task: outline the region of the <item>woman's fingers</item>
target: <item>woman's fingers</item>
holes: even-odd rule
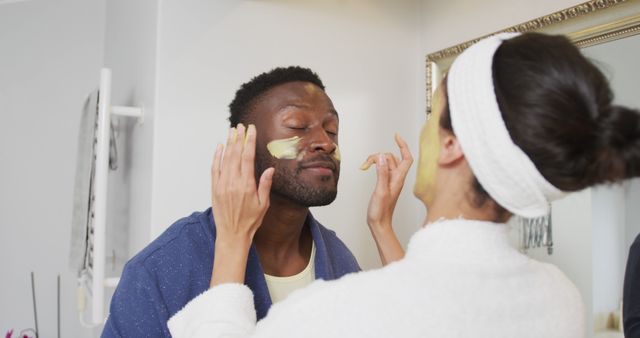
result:
[[[217,147],[212,168],[212,193],[215,191],[215,187],[219,187],[219,193],[228,194],[231,190],[242,189],[237,192],[244,194],[254,194],[261,201],[267,201],[271,185],[271,179],[273,175],[273,168],[267,169],[261,176],[259,184],[263,190],[257,191],[255,179],[255,152],[257,131],[254,125],[249,125],[246,129],[243,124],[239,123],[236,128],[231,128],[228,136],[226,149],[223,154],[224,147],[220,145]]]
[[[222,156],[222,161],[220,164],[220,178],[223,179],[230,175],[228,175],[229,167],[232,167],[233,162],[236,155],[235,142],[237,138],[237,128],[230,128],[228,133],[227,142],[224,150],[224,154]]]
[[[385,153],[385,159],[387,163],[389,169],[393,171],[394,170],[398,167],[397,160],[397,158],[391,153]]]
[[[386,159],[388,163],[388,168],[392,170],[399,168],[406,173],[410,167],[413,162],[413,158],[406,142],[400,135],[396,133],[394,139],[400,150],[401,160],[391,153],[386,153]],[[368,156],[364,163],[360,167],[361,170],[368,170],[372,165],[376,163],[378,158],[379,158],[379,154],[373,154]]]
[[[255,179],[254,172],[255,155],[256,141],[256,131],[255,126],[251,124],[248,126],[245,139],[241,141],[242,145],[242,161],[240,171],[243,177],[248,181]]]
[[[402,160],[400,164],[400,168],[405,172],[407,172],[413,162],[413,158],[406,142],[400,135],[396,133],[395,136],[395,140],[400,150]]]
[[[376,159],[378,155],[379,154],[372,154],[371,156],[370,154],[360,167],[359,169],[365,171],[369,169],[372,164],[376,163]]]
[[[379,154],[376,161],[376,166],[378,179],[377,180],[375,189],[375,193],[380,194],[386,194],[389,189],[389,177],[388,162],[386,158],[385,154]]]
[[[401,161],[393,153],[376,154],[370,155],[360,168],[362,170],[367,170],[373,164],[377,164],[378,177],[378,181],[376,185],[375,192],[379,194],[384,191],[389,193],[396,200],[403,186],[407,174],[413,162],[413,158],[407,144],[399,134],[395,134],[395,140],[400,150]]]
[[[406,142],[400,135],[396,133],[394,137],[396,143],[400,149],[401,154],[403,160],[412,160],[412,156],[410,152],[409,148]]]
[[[239,123],[236,128],[236,132],[233,138],[232,150],[231,148],[232,153],[230,159],[230,163],[226,164],[225,162],[225,166],[228,166],[229,172],[233,176],[237,177],[237,176],[241,169],[242,156],[246,130],[243,124]]]
[[[222,153],[224,148],[222,144],[218,144],[215,152],[211,170],[212,186],[212,200],[214,196],[213,194],[214,190],[213,190],[218,184],[220,177],[220,172],[222,157]]]
[[[388,167],[389,165],[386,154],[378,154],[375,160],[376,165],[377,179],[375,187],[369,202],[367,213],[367,223],[375,229],[387,226],[390,222],[390,217],[392,214],[392,209],[393,197],[390,191],[390,177],[391,173]]]
[[[239,123],[236,128],[230,128],[226,148],[218,164],[217,171],[221,174],[216,178],[216,183],[221,176],[225,176],[229,181],[233,178],[237,178],[239,172],[245,180],[251,178],[255,179],[254,165],[255,161],[256,133],[255,126],[251,125],[247,128],[243,124]]]
[[[360,167],[360,170],[364,170],[364,171],[368,170],[371,166],[371,165],[376,164],[379,160],[379,159],[382,154],[385,158],[389,169],[394,170],[397,168],[397,159],[393,154],[389,153],[381,154],[382,153],[378,153],[370,155],[367,158]]]
[[[265,212],[269,205],[270,190],[272,184],[272,180],[275,169],[272,167],[265,170],[261,176],[258,188],[258,197],[260,206],[262,207]]]

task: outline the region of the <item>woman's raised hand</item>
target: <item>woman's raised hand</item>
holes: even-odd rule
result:
[[[362,170],[367,170],[372,164],[376,164],[377,174],[377,182],[369,203],[367,214],[367,222],[378,247],[382,262],[386,265],[392,261],[398,260],[404,256],[404,252],[393,230],[392,223],[393,215],[396,204],[405,182],[406,176],[413,162],[413,158],[405,141],[396,133],[395,140],[400,149],[401,159],[390,153],[382,153],[370,155],[361,167]]]
[[[218,145],[214,157],[211,174],[212,178],[212,206],[216,227],[215,257],[211,285],[227,282],[243,282],[248,253],[255,233],[261,224],[264,216],[269,206],[269,197],[274,169],[269,168],[263,172],[257,185],[254,170],[256,139],[256,126],[250,125],[246,130],[243,124],[238,124],[237,128],[231,128],[225,150],[222,145]]]

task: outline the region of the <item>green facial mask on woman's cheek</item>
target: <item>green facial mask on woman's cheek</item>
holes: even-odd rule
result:
[[[440,144],[438,134],[438,129],[427,125],[424,132],[422,133],[420,141],[421,144],[419,164],[417,174],[417,182],[419,182],[426,191],[423,193],[430,195],[436,179],[437,165],[437,160],[440,149]]]
[[[431,116],[424,126],[420,136],[420,150],[414,190],[415,195],[425,203],[431,203],[435,196],[435,186],[437,175],[438,167],[437,163],[441,147],[439,134],[440,130],[440,118],[443,108],[443,100],[440,88],[434,96],[433,112]]]

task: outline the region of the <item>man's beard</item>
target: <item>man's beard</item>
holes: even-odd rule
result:
[[[272,181],[271,193],[275,194],[297,204],[307,207],[320,206],[328,205],[335,200],[337,193],[337,184],[339,176],[339,162],[337,162],[328,155],[317,156],[313,161],[330,161],[336,164],[336,168],[334,171],[334,184],[326,184],[321,187],[307,185],[301,180],[300,175],[302,169],[298,161],[295,170],[283,165],[278,165],[278,162],[269,154],[264,151],[256,149],[255,168],[258,179],[265,169],[273,166],[275,170]],[[322,181],[333,179],[329,177],[322,177]]]

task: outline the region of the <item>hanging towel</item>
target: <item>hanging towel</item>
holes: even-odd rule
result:
[[[80,272],[84,269],[85,255],[87,254],[88,238],[89,213],[91,193],[91,181],[93,174],[95,159],[94,144],[98,110],[98,90],[91,92],[85,101],[82,112],[79,128],[73,201],[72,221],[70,247],[69,265],[72,270]]]
[[[96,158],[96,138],[98,115],[99,90],[94,90],[86,99],[83,108],[79,128],[73,203],[69,264],[70,268],[79,273],[86,268],[91,259],[89,233],[92,225],[90,216],[92,199],[92,190]],[[114,127],[110,124],[109,137],[109,167],[112,171],[117,169],[117,149],[116,145]]]

